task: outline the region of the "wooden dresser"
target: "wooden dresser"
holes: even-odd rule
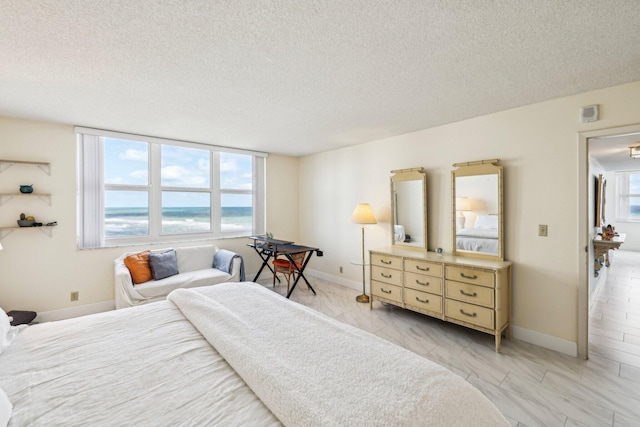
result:
[[[511,320],[511,262],[486,260],[457,256],[439,255],[435,253],[389,247],[370,250],[371,308],[374,299],[494,335],[496,352],[499,352],[502,332],[509,339]]]

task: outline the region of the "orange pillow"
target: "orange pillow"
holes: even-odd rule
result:
[[[124,263],[129,270],[134,284],[138,284],[146,282],[152,280],[152,274],[148,258],[150,251],[143,252],[128,256],[124,259]]]

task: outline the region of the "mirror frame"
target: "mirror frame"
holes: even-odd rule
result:
[[[427,236],[428,238],[427,227],[427,202],[426,173],[423,167],[418,168],[391,170],[392,175],[390,182],[391,212],[391,242],[392,246],[401,246],[404,248],[418,250],[427,250],[428,245]],[[414,180],[422,181],[422,205],[423,227],[423,240],[424,244],[420,246],[400,243],[395,242],[394,231],[394,226],[396,223],[396,213],[394,195],[394,183],[405,181],[416,181]]]
[[[452,180],[452,191],[451,195],[452,199],[452,252],[454,256],[463,256],[486,259],[499,260],[504,261],[504,222],[503,199],[503,167],[498,165],[499,159],[492,159],[452,164],[456,169],[451,172]],[[498,174],[498,220],[499,224],[498,237],[498,253],[494,255],[487,253],[468,251],[461,251],[457,250],[456,237],[457,224],[456,213],[456,177],[483,175],[490,175],[493,174]]]

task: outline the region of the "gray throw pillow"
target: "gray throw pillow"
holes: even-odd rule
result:
[[[154,280],[159,280],[178,274],[176,253],[174,249],[159,253],[149,253],[148,258],[152,274]]]

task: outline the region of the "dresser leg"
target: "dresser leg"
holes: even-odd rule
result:
[[[500,352],[501,338],[501,331],[497,331],[495,335],[495,350],[496,352]]]

